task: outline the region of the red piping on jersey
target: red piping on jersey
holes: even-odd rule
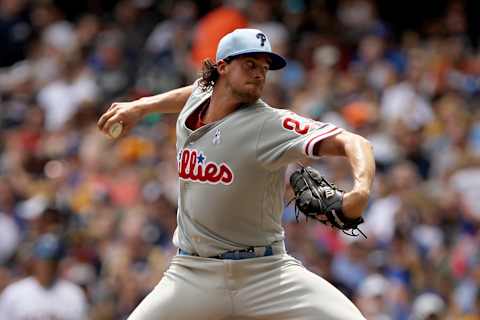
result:
[[[311,138],[307,143],[305,147],[305,154],[309,155],[308,151],[310,143],[314,140],[330,133],[340,128],[336,127],[333,127],[333,128],[325,132]],[[316,142],[318,142],[317,140]]]

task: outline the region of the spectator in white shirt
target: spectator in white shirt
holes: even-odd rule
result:
[[[62,279],[59,275],[59,263],[64,255],[65,250],[64,245],[59,237],[52,234],[45,234],[39,238],[34,247],[34,266],[32,276],[22,279],[7,286],[0,296],[0,320],[27,320],[46,319],[79,320],[87,318],[88,306],[84,292],[80,287],[73,283]]]

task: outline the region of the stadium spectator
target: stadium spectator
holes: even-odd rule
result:
[[[0,298],[0,319],[10,320],[31,319],[87,319],[88,306],[85,295],[81,288],[59,276],[59,264],[64,254],[64,248],[60,239],[52,234],[43,234],[35,244],[33,250],[33,275],[11,284],[4,289]]]

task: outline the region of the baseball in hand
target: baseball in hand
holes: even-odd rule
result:
[[[123,128],[123,127],[122,123],[118,122],[115,122],[109,129],[109,134],[111,138],[117,138],[121,135]]]

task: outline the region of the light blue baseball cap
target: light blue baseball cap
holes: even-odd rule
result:
[[[264,53],[270,56],[272,61],[270,65],[270,70],[276,70],[281,69],[286,66],[286,60],[278,54],[272,52],[270,43],[266,35],[261,31],[257,29],[237,29],[232,32],[224,36],[219,42],[216,54],[216,61],[218,61],[246,54],[255,53]]]

